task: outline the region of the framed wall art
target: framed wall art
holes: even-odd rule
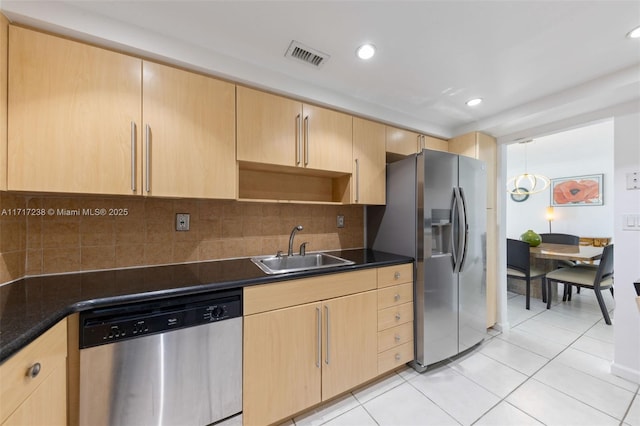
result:
[[[603,205],[603,174],[590,175],[571,177],[567,177],[551,179],[551,206],[557,207],[568,206],[599,206]]]

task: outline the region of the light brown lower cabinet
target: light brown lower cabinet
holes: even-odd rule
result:
[[[243,423],[247,425],[265,425],[278,421],[348,390],[377,376],[377,367],[376,290],[247,316],[244,321]]]
[[[43,425],[54,426],[62,426],[67,424],[67,372],[66,368],[67,346],[67,328],[65,319],[46,332],[40,337],[3,363],[0,367],[0,425],[5,426],[13,425],[28,426],[39,426]]]

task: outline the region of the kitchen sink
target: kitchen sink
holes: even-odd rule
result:
[[[335,256],[324,253],[311,253],[305,255],[279,256],[273,255],[252,257],[251,261],[267,274],[278,274],[309,270],[328,268],[340,266],[352,265],[356,262],[351,261]]]

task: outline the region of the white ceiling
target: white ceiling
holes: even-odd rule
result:
[[[621,104],[640,103],[640,39],[630,40],[624,34],[640,24],[640,1],[390,1],[103,1],[58,1],[0,0],[0,7],[11,20],[254,85],[280,93],[292,95],[446,138],[472,130],[482,130],[497,136],[512,135],[537,126]],[[283,56],[292,39],[332,56],[322,68],[316,69]],[[365,41],[377,45],[377,56],[365,63],[355,57],[355,49]],[[473,97],[484,97],[482,105],[470,109],[464,102]]]

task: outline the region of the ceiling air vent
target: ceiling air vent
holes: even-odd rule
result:
[[[313,66],[319,69],[330,57],[330,56],[317,50],[304,45],[301,43],[293,40],[290,44],[285,55],[285,57],[293,58]]]

